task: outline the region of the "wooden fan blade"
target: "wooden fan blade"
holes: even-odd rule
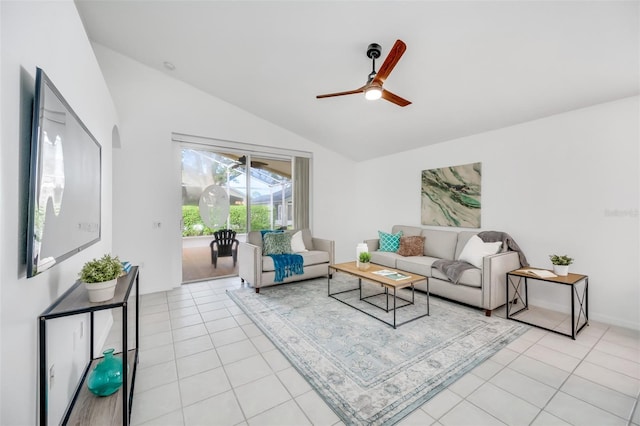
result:
[[[380,67],[378,72],[374,78],[373,82],[382,85],[386,79],[400,59],[406,50],[406,44],[401,40],[396,40],[396,41],[393,47],[390,51],[381,67]]]
[[[381,97],[384,99],[402,107],[404,107],[411,104],[411,102],[405,99],[398,96],[387,90],[383,89]]]
[[[355,90],[342,92],[333,93],[329,94],[318,95],[315,97],[319,99],[322,98],[333,97],[347,95],[362,93],[363,93],[366,86],[364,86],[360,88]]]

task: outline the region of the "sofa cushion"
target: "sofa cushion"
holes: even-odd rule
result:
[[[474,268],[470,269],[466,270],[460,275],[458,285],[480,288],[482,287],[482,273],[480,269]],[[440,271],[434,268],[432,270],[432,278],[436,279],[436,278],[450,283],[453,285],[446,276]]]
[[[421,256],[424,251],[424,236],[402,236],[400,239],[400,244],[397,253],[402,256]]]
[[[454,260],[455,251],[458,237],[458,233],[454,231],[447,231],[428,229],[423,229],[422,234],[425,238],[425,242],[424,255],[441,259]]]
[[[461,253],[468,241],[471,237],[478,234],[478,232],[472,231],[462,231],[458,233],[458,237],[454,260],[458,260]]]
[[[400,232],[402,232],[403,237],[404,236],[418,236],[422,235],[422,228],[413,226],[399,225],[394,225],[391,232],[392,234],[396,234]]]
[[[425,256],[416,256],[412,257],[406,257],[397,259],[396,268],[404,271],[421,275],[428,277],[432,277],[432,263],[439,259],[433,257]]]
[[[467,262],[478,268],[482,268],[482,263],[485,256],[496,254],[500,250],[502,243],[500,242],[483,242],[477,235],[473,235],[468,241],[461,253],[458,260]]]
[[[370,252],[371,256],[371,262],[380,265],[388,267],[395,268],[396,266],[396,262],[398,259],[402,259],[402,257],[396,253],[391,252],[373,251],[375,252]]]
[[[325,251],[320,251],[313,250],[301,253],[297,253],[303,258],[303,267],[326,263],[330,262],[329,261],[329,253]],[[274,263],[272,257],[268,256],[262,256],[262,272],[269,272],[275,270]]]
[[[379,251],[388,252],[397,252],[399,248],[400,241],[401,235],[402,237],[402,232],[397,232],[399,233],[393,234],[387,233],[382,231],[378,231],[380,241],[379,246]]]
[[[262,248],[263,244],[261,232],[259,231],[251,231],[247,233],[246,240],[247,243],[257,246]]]
[[[270,255],[285,254],[292,253],[291,244],[291,235],[287,233],[279,233],[272,232],[264,234],[263,249],[263,255]]]
[[[295,253],[299,253],[308,251],[304,242],[302,235],[302,231],[298,231],[294,233],[293,234],[291,238],[291,250]]]

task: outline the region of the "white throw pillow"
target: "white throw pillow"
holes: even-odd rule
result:
[[[306,248],[303,240],[301,231],[296,231],[298,232],[294,233],[291,239],[291,247],[293,252],[296,253],[305,252],[309,251]]]
[[[482,267],[483,258],[488,255],[496,254],[501,249],[502,242],[485,242],[475,234],[467,242],[460,255],[458,260],[465,261],[478,268]]]

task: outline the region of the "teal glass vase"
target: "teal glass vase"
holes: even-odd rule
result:
[[[88,389],[94,394],[98,396],[107,396],[116,392],[122,384],[123,380],[123,364],[121,359],[114,356],[114,349],[110,348],[103,352],[104,358],[95,367],[90,374],[88,381]]]

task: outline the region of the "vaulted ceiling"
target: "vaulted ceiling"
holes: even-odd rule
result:
[[[633,1],[385,1],[75,1],[91,40],[110,48],[354,160],[364,160],[503,127],[633,95],[639,94],[639,2]],[[384,100],[367,101],[362,94],[316,100],[318,94],[355,89],[365,84],[372,62],[366,55],[367,46],[373,42],[381,44],[383,59],[397,38],[408,44],[405,52],[383,87],[413,102],[404,109]],[[166,69],[164,62],[175,64],[175,70]]]

